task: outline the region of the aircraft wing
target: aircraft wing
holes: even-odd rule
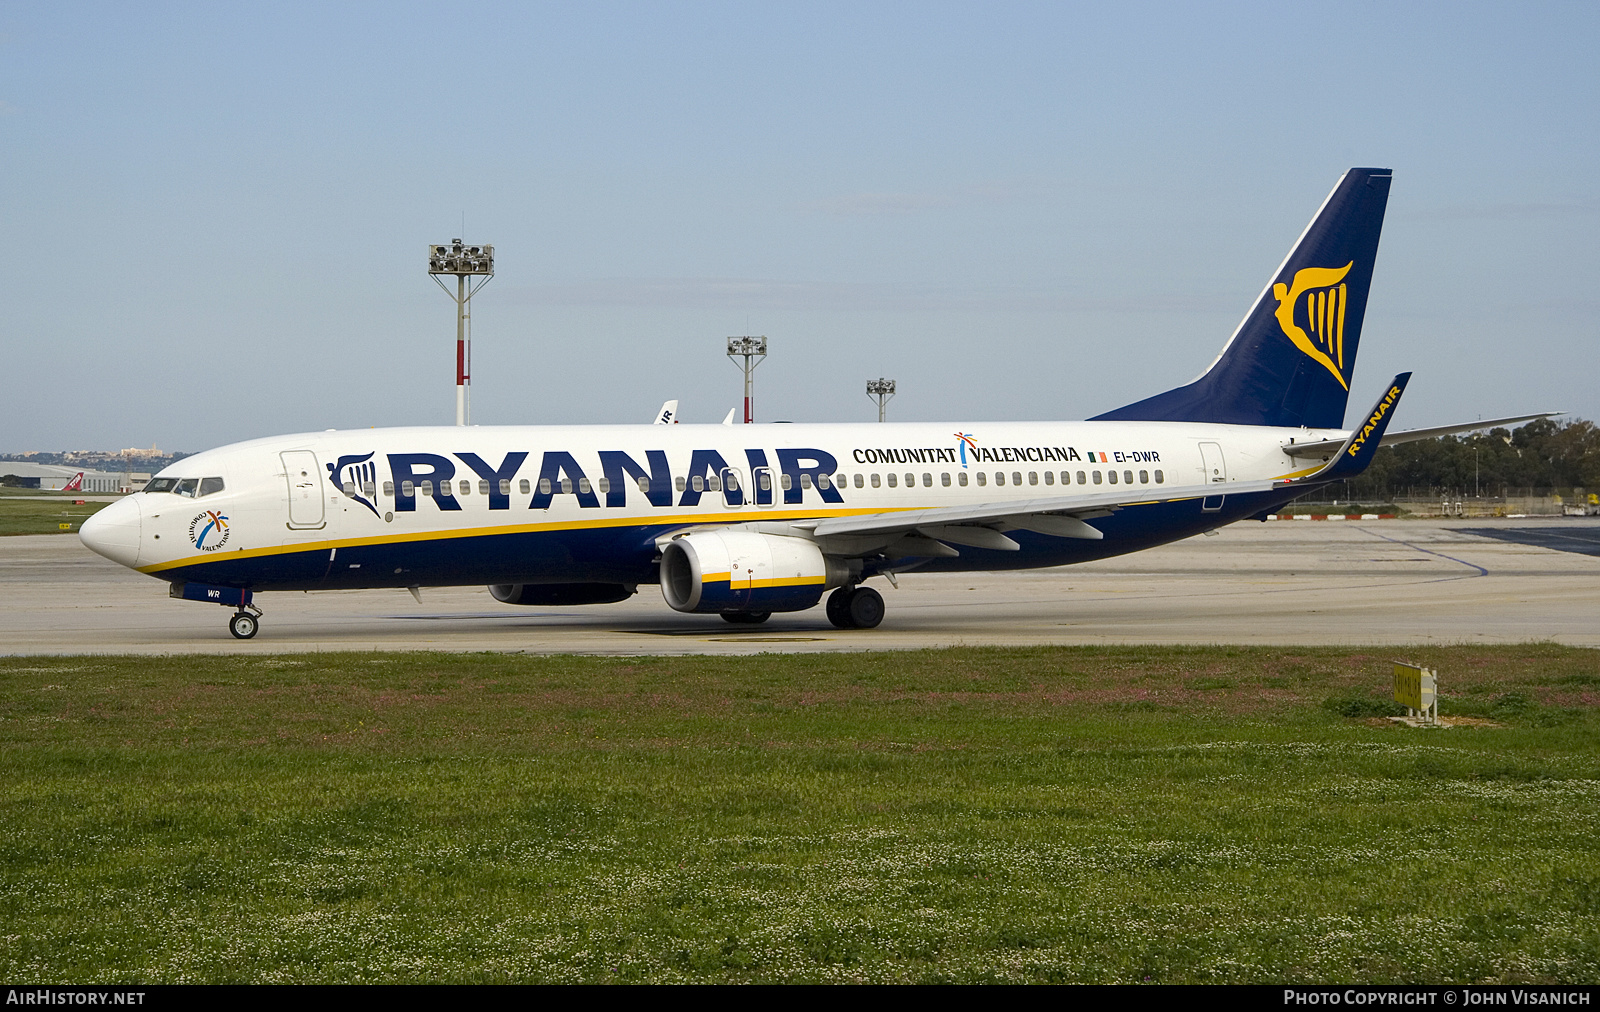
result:
[[[1150,487],[949,507],[918,509],[792,523],[793,527],[809,530],[816,538],[843,536],[861,537],[915,533],[936,540],[977,547],[1017,550],[1017,543],[1003,536],[1002,530],[1028,530],[1054,536],[1100,540],[1104,535],[1084,521],[1109,515],[1126,506],[1271,490],[1290,484],[1282,479],[1224,482],[1155,490]]]
[[[1019,550],[1020,544],[1004,536],[1004,530],[1026,530],[1053,536],[1100,540],[1104,534],[1086,522],[1128,506],[1269,491],[1299,485],[1313,485],[1355,476],[1365,471],[1380,444],[1411,374],[1397,374],[1368,414],[1363,426],[1335,445],[1338,455],[1314,473],[1300,478],[1221,482],[1154,490],[1149,487],[964,506],[939,507],[799,522],[790,526],[809,531],[815,539],[832,539],[843,548],[853,542],[858,549],[875,537],[911,535],[936,541],[1002,550]]]
[[[1485,429],[1567,414],[1563,411],[1551,411],[1447,425],[1398,431],[1384,435],[1380,445],[1390,445]],[[1286,444],[1282,449],[1287,455],[1299,457],[1316,457],[1327,456],[1340,448],[1345,440],[1322,440],[1314,442]]]

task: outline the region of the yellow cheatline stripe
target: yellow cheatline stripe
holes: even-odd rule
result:
[[[639,516],[474,528],[465,528],[340,539],[329,539],[251,549],[240,549],[230,553],[204,553],[146,566],[137,567],[137,571],[149,574],[206,561],[235,560],[361,546],[395,544],[565,530],[598,529],[612,527],[668,527],[706,523],[736,523],[763,520],[815,519],[840,516],[855,516],[926,508],[925,506],[882,509],[786,510],[763,509],[758,511],[722,512],[654,517]]]
[[[474,528],[466,528],[315,541],[217,553],[203,553],[135,568],[141,573],[152,574],[202,562],[246,559],[352,547],[409,543],[567,530],[601,529],[611,527],[667,527],[709,523],[818,519],[916,511],[930,507],[905,507],[790,511],[769,509],[731,513],[723,512],[657,517],[639,516]],[[1129,506],[1185,501],[1199,497],[1188,496],[1123,504]],[[1314,468],[1285,477],[1314,473]]]

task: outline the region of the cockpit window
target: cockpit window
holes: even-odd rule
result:
[[[179,479],[170,477],[157,477],[149,481],[145,487],[144,491],[152,493],[163,492],[169,493],[174,491],[178,483]]]
[[[200,480],[198,495],[202,497],[223,491],[224,487],[224,483],[222,477],[207,477]]]
[[[174,491],[179,495],[194,498],[199,480],[194,478],[188,478],[186,479],[181,479]]]

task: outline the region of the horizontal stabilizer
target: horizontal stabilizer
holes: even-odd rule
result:
[[[1385,434],[1379,445],[1392,445],[1449,435],[1478,431],[1567,414],[1565,411],[1551,411],[1447,425],[1405,430]],[[1335,439],[1312,442],[1286,444],[1282,449],[1287,455],[1299,457],[1324,457],[1343,447],[1345,439]]]

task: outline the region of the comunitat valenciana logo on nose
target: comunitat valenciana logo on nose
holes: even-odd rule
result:
[[[1344,327],[1348,295],[1343,280],[1353,265],[1353,261],[1340,268],[1307,268],[1297,271],[1291,284],[1275,283],[1273,293],[1279,304],[1274,314],[1285,334],[1305,354],[1325,367],[1347,391],[1349,386],[1345,378]]]
[[[228,518],[218,511],[207,511],[194,518],[189,526],[189,537],[194,546],[203,551],[216,551],[228,542],[229,535]]]

